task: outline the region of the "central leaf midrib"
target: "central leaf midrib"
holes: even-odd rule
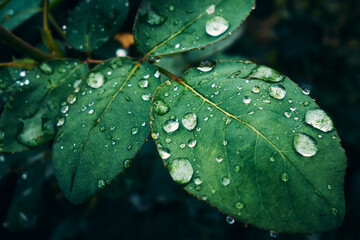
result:
[[[281,150],[274,145],[271,141],[258,130],[253,126],[246,122],[240,119],[239,118],[223,109],[205,97],[189,85],[182,79],[178,79],[178,81],[177,82],[181,84],[203,100],[204,101],[211,105],[223,113],[227,116],[232,118],[237,121],[243,124],[251,129],[258,135],[262,137],[265,141],[269,143],[269,145],[273,147],[280,155],[283,159],[285,164],[287,160],[295,169],[306,182],[313,188],[315,194],[315,191],[319,191],[305,176],[296,166],[292,161],[283,154]],[[325,196],[324,195],[324,199],[327,204],[331,207],[333,207],[332,206]]]

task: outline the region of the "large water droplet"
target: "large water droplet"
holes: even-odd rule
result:
[[[166,131],[168,133],[176,131],[179,127],[179,124],[178,119],[170,119],[165,122],[163,127],[164,131]]]
[[[283,99],[285,97],[286,93],[286,92],[285,88],[281,85],[277,84],[278,85],[274,85],[269,88],[269,92],[270,96],[276,99]]]
[[[161,158],[165,160],[166,159],[168,159],[171,155],[171,153],[169,149],[167,148],[158,148],[158,151]]]
[[[316,142],[314,138],[306,134],[298,133],[300,134],[296,134],[294,138],[294,147],[296,151],[297,152],[303,156],[308,157],[314,156],[317,152],[318,151]]]
[[[228,186],[230,183],[230,178],[225,176],[226,177],[223,177],[221,182],[223,186]]]
[[[153,105],[155,111],[158,115],[162,115],[166,114],[169,110],[169,107],[163,102],[164,101],[158,100],[154,102]]]
[[[169,164],[168,167],[170,174],[174,181],[179,182],[177,183],[183,184],[188,183],[191,179],[193,175],[193,168],[189,160],[184,158],[185,159],[176,159]]]
[[[93,88],[100,88],[105,82],[105,78],[102,74],[98,72],[99,73],[90,73],[87,78],[87,80],[86,80],[88,85]]]
[[[315,128],[320,130],[324,132],[328,132],[334,129],[334,127],[333,123],[331,119],[327,114],[327,113],[320,109],[315,109],[313,110],[309,110],[306,114],[305,119],[306,123],[314,127]]]
[[[251,78],[259,79],[270,82],[280,82],[284,80],[284,76],[272,69],[265,66],[260,66],[253,70],[253,72],[248,76]]]
[[[182,119],[182,123],[183,125],[187,130],[191,131],[196,128],[197,122],[197,115],[194,113],[188,113],[184,115]]]
[[[208,72],[212,70],[216,64],[216,62],[209,60],[205,60],[204,62],[203,60],[197,68],[199,70],[203,72]]]
[[[219,36],[228,30],[229,26],[229,22],[224,18],[220,16],[215,16],[207,21],[206,24],[205,28],[208,35],[216,37]]]

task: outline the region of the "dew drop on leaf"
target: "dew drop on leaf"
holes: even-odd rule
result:
[[[229,22],[224,18],[220,16],[215,16],[207,21],[205,26],[206,32],[208,35],[216,37],[219,36],[225,32],[226,32],[229,27]]]
[[[209,15],[214,13],[215,11],[215,5],[213,5],[215,4],[211,5],[206,9],[206,13]]]
[[[98,72],[99,73],[90,73],[86,80],[88,85],[93,88],[100,88],[105,82],[105,78],[102,74]]]
[[[153,103],[153,105],[154,109],[156,113],[156,114],[160,115],[164,115],[165,114],[169,111],[169,108],[163,101],[159,100],[158,100]]]
[[[169,149],[167,148],[158,148],[158,151],[161,158],[165,160],[166,159],[168,159],[171,155],[171,153]]]
[[[185,114],[182,118],[182,122],[183,126],[188,130],[191,131],[196,128],[197,122],[197,115],[194,113],[189,113]]]
[[[144,79],[140,79],[138,82],[138,86],[141,88],[146,88],[148,85],[148,80]]]
[[[202,182],[202,181],[200,177],[196,177],[194,180],[194,182],[196,185],[200,185]]]
[[[189,160],[188,160],[184,158],[180,159],[176,159],[169,164],[168,166],[170,174],[174,181],[179,182],[177,183],[183,184],[187,183],[192,179],[193,173],[193,168]]]
[[[200,71],[204,72],[208,72],[212,70],[216,64],[216,62],[209,60],[204,60],[206,61],[202,61],[198,67],[196,68]]]
[[[274,85],[269,88],[269,95],[274,98],[277,99],[283,99],[285,97],[286,93],[286,92],[285,88],[281,85],[277,84],[278,85]]]
[[[315,109],[313,110],[309,110],[306,114],[305,119],[306,123],[321,131],[326,132],[332,131],[335,128],[331,119],[327,114],[326,112],[320,109]]]
[[[260,87],[256,85],[254,87],[253,85],[252,92],[255,93],[259,93],[260,91]]]
[[[226,177],[223,177],[221,182],[223,186],[228,186],[230,183],[230,178],[225,176]]]
[[[123,163],[123,164],[125,168],[129,168],[131,164],[132,160],[130,159],[125,159]]]
[[[278,234],[274,231],[270,231],[269,235],[270,235],[271,238],[277,238]]]
[[[309,95],[310,93],[310,89],[308,88],[302,88],[302,93],[306,95]]]
[[[249,104],[251,102],[251,98],[249,96],[245,96],[243,99],[243,101],[245,104]]]
[[[150,101],[151,97],[151,95],[149,94],[144,94],[141,96],[142,100],[146,101]]]
[[[281,174],[281,179],[283,182],[287,182],[289,179],[289,177],[287,173],[285,172]]]
[[[229,216],[227,216],[226,219],[227,223],[230,224],[234,224],[235,223],[235,219]]]
[[[168,133],[176,131],[179,127],[179,124],[178,119],[170,119],[165,122],[163,127],[164,131]]]
[[[139,13],[139,17],[141,21],[146,22],[151,25],[160,25],[164,22],[166,21],[166,17],[163,16],[154,11],[153,6],[150,4],[146,2],[142,8]]]
[[[133,127],[131,130],[131,134],[134,135],[138,133],[138,128],[137,127]]]
[[[44,62],[40,64],[39,67],[42,72],[48,74],[52,74],[53,72],[53,70],[50,65]]]
[[[284,76],[272,69],[265,66],[260,66],[254,70],[253,71],[249,76],[250,78],[259,79],[269,82],[280,82],[284,80]]]
[[[100,189],[104,189],[106,184],[105,179],[101,179],[99,180],[98,181],[98,188]]]
[[[188,147],[192,148],[196,146],[197,141],[194,139],[190,139],[188,142]]]
[[[296,151],[297,152],[303,156],[305,157],[309,157],[314,156],[317,152],[318,151],[316,142],[314,138],[306,134],[298,133],[300,134],[296,134],[294,138],[294,147]]]
[[[241,202],[237,202],[235,206],[237,210],[238,209],[243,209],[244,208],[244,204]]]
[[[219,162],[219,163],[223,161],[223,157],[219,156],[217,158],[216,156],[216,161]]]

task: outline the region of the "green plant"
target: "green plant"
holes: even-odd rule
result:
[[[61,31],[49,11],[56,1],[45,1],[43,7],[43,27],[41,31],[44,43],[51,53],[45,53],[27,44],[4,28],[0,26],[0,38],[14,48],[30,56],[34,60],[7,62],[8,67],[1,69],[1,93],[8,98],[0,120],[0,147],[2,152],[18,152],[30,150],[52,141],[52,157],[55,174],[61,189],[72,203],[80,203],[103,189],[130,166],[132,160],[150,134],[155,141],[160,155],[172,178],[194,196],[218,208],[221,212],[241,221],[261,228],[278,232],[303,233],[321,232],[337,227],[342,221],[344,214],[343,180],[346,164],[346,158],[331,119],[311,98],[307,89],[301,89],[288,78],[268,67],[241,60],[204,61],[199,66],[188,69],[182,77],[178,77],[157,64],[163,56],[198,49],[222,40],[236,30],[254,6],[254,0],[193,1],[159,0],[145,0],[139,10],[134,27],[135,44],[142,56],[140,60],[127,57],[118,57],[103,61],[91,59],[92,54],[109,41],[125,20],[128,4],[126,0],[84,0],[70,13],[65,32]],[[48,20],[50,20],[63,38],[66,46],[86,54],[86,60],[66,58],[50,30]],[[5,26],[10,29],[27,18],[23,17],[13,22],[7,21]],[[32,68],[26,70],[18,66]]]

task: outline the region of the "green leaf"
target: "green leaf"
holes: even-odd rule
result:
[[[146,62],[138,63],[128,58],[114,58],[99,65],[88,74],[86,81],[81,87],[82,95],[70,109],[66,122],[59,131],[56,142],[53,147],[53,160],[55,173],[60,187],[70,201],[74,203],[80,203],[102,189],[127,167],[144,142],[150,132],[149,119],[151,97],[160,83],[158,72],[152,65]]]
[[[43,63],[29,71],[15,68],[6,68],[1,71],[1,76],[6,91],[10,96],[6,108],[1,115],[0,124],[0,151],[7,152],[14,152],[23,151],[43,144],[49,141],[55,136],[56,130],[56,124],[61,125],[62,119],[68,108],[67,97],[69,102],[74,101],[74,88],[78,81],[77,80],[87,73],[88,69],[86,64],[81,64],[76,60],[57,60]]]
[[[102,46],[113,36],[114,36],[122,25],[127,15],[129,7],[128,0],[84,0],[71,12],[67,22],[66,37],[69,44],[77,50],[90,52]]]
[[[11,231],[18,231],[26,229],[30,229],[35,227],[37,223],[39,218],[39,214],[43,206],[42,202],[43,202],[42,194],[44,177],[45,173],[45,165],[42,161],[38,161],[28,170],[24,172],[19,176],[17,184],[13,198],[7,213],[6,219],[4,223],[4,226]]]
[[[41,11],[40,4],[43,0],[11,0],[5,7],[0,10],[0,24],[9,30],[13,30],[14,29],[30,18],[37,13]]]
[[[219,0],[215,1],[205,0],[184,1],[168,0],[146,0],[140,9],[135,21],[134,32],[135,43],[140,51],[148,55],[163,55],[181,52],[203,47],[224,39],[238,28],[251,11],[254,5],[255,0]]]
[[[270,68],[239,60],[239,61],[218,61],[215,66],[208,65],[190,69],[183,78],[169,84],[162,84],[154,96],[152,111],[152,135],[156,140],[159,152],[173,179],[183,185],[186,191],[216,207],[222,212],[245,223],[277,232],[306,233],[320,232],[337,227],[342,221],[345,213],[343,187],[346,158],[331,120],[325,112],[293,82]]]

